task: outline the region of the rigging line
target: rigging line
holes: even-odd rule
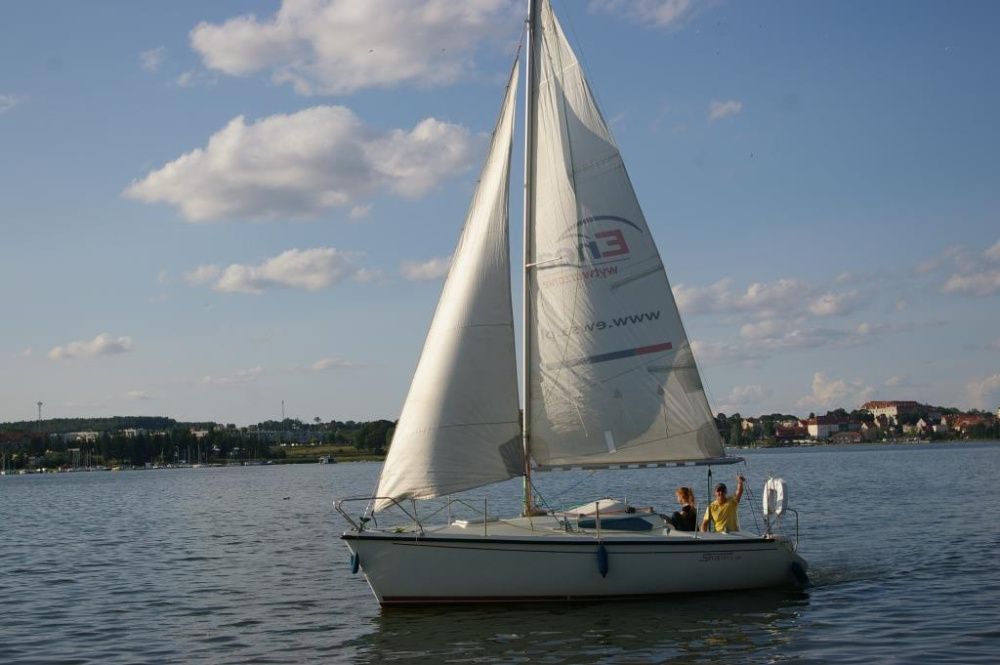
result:
[[[568,3],[557,0],[553,0],[553,4],[557,4],[561,7],[558,15],[563,18],[568,28],[568,31],[572,37],[572,42],[575,46],[574,50],[577,60],[577,66],[584,72],[588,72],[588,88],[603,119],[602,104],[595,89],[602,86],[589,86],[589,80],[591,73],[588,64],[589,58],[586,53],[585,42],[581,37],[576,28],[575,22],[573,19],[573,12],[569,11]]]
[[[527,21],[522,21],[521,23],[522,29],[518,38],[515,51],[513,56],[515,63],[520,57],[521,51],[524,44],[527,31]]]
[[[745,479],[744,486],[744,491],[748,494],[750,502],[751,510],[754,519],[756,532],[760,534],[760,523],[758,520],[755,505],[756,500],[750,487],[749,481]],[[744,459],[743,465],[746,471],[749,468],[745,460]],[[744,478],[746,478],[746,474],[744,474]]]
[[[657,367],[655,368],[647,364],[639,364],[634,367],[626,368],[615,374],[604,377],[596,383],[603,384],[627,374],[644,370],[648,372],[653,371],[672,371],[678,369],[677,367],[661,368]],[[662,357],[676,352],[676,350],[667,351],[652,358],[650,360],[662,359]]]
[[[560,500],[569,492],[575,489],[584,483],[589,481],[601,470],[595,469],[589,472],[586,476],[567,488],[555,495],[555,500]],[[532,487],[542,500],[543,504],[552,509],[552,505],[548,501],[532,482]]]
[[[559,107],[562,118],[562,128],[560,135],[565,131],[565,148],[568,152],[570,166],[573,165],[573,152],[566,117],[566,104],[565,95],[561,94]],[[572,306],[568,316],[570,322],[575,322],[581,305],[579,295],[584,289],[583,283],[576,283],[572,302]],[[574,216],[579,217],[579,203],[577,198],[576,169],[572,168],[570,173],[571,181],[570,186],[573,193],[574,205]],[[537,303],[535,311],[536,322],[540,319],[539,314],[542,310],[549,311],[556,309],[547,303],[547,299],[542,297],[538,288]],[[552,48],[544,48],[546,56],[545,61],[549,66],[561,72],[565,70],[560,57],[557,65],[553,57]],[[561,350],[557,357],[564,361],[568,356],[572,340],[568,336],[563,342]],[[543,402],[547,400],[558,381],[554,381],[552,386],[542,391]],[[554,76],[548,76],[547,84],[550,89],[559,80]],[[554,373],[557,378],[565,367],[561,367]],[[539,41],[540,47],[544,40],[544,33]],[[561,57],[561,51],[555,54]],[[543,62],[540,56],[539,63]]]

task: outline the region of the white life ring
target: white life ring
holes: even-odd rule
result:
[[[779,516],[784,512],[787,502],[787,498],[786,485],[784,480],[780,478],[769,478],[764,485],[763,498],[763,511],[765,516]]]

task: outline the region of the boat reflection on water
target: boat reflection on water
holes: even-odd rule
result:
[[[444,606],[382,610],[371,622],[372,632],[342,645],[355,652],[354,662],[502,662],[587,663],[610,662],[662,662],[675,659],[686,661],[737,662],[769,656],[792,655],[790,647],[801,625],[801,615],[809,603],[809,593],[769,590],[748,592],[707,594],[615,603]]]

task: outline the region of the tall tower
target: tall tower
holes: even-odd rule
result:
[[[42,410],[43,402],[38,400],[37,404],[38,412],[36,428],[36,432],[41,430]]]

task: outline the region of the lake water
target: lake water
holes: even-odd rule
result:
[[[813,586],[802,594],[787,591],[700,595],[637,602],[380,610],[361,575],[350,575],[347,550],[337,537],[345,525],[330,505],[333,497],[371,494],[380,464],[345,464],[0,477],[0,663],[413,663],[745,663],[996,662],[1000,649],[1000,443],[807,448],[745,452],[754,504],[768,474],[782,475],[790,484],[790,504],[801,513],[801,553],[809,562]],[[672,509],[673,487],[693,484],[701,506],[707,500],[705,469],[542,473],[537,482],[550,503],[566,505],[604,495],[626,495],[636,503]],[[515,510],[519,484],[512,481],[490,489],[490,505]],[[714,480],[731,481],[737,467],[715,467]],[[746,495],[741,516],[744,526],[754,523]]]

